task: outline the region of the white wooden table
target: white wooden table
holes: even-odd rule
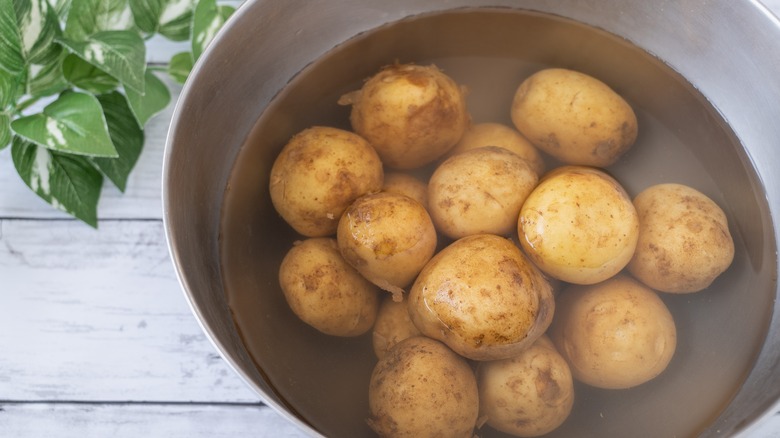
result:
[[[149,122],[145,149],[123,195],[106,182],[99,207],[99,231],[58,212],[39,200],[16,175],[8,149],[0,152],[0,356],[0,436],[5,437],[295,437],[303,435],[260,401],[223,361],[198,326],[180,290],[166,246],[161,216],[161,164],[166,134],[174,104]],[[751,437],[780,437],[780,415],[769,415],[747,435]],[[161,62],[181,48],[161,40],[150,51],[151,60]],[[766,4],[780,12],[780,0],[766,0]],[[181,88],[168,81],[175,101]]]

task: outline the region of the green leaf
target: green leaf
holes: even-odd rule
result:
[[[194,61],[199,58],[207,46],[213,39],[232,13],[236,10],[229,6],[218,6],[215,0],[200,0],[197,5],[194,12],[192,32],[192,50]]]
[[[58,17],[61,22],[65,22],[67,18],[73,0],[50,0],[49,2],[54,9]]]
[[[85,90],[95,94],[105,93],[115,89],[119,86],[119,81],[115,78],[92,64],[73,54],[70,54],[64,58],[62,68],[65,79],[74,86]]]
[[[169,62],[167,69],[167,72],[177,83],[184,84],[191,71],[194,63],[192,52],[181,52],[173,56]]]
[[[17,76],[0,68],[0,111],[10,107],[14,104],[19,96],[24,93],[22,89],[21,91],[19,85],[20,78],[25,75]]]
[[[54,95],[63,91],[69,86],[63,74],[62,65],[62,60],[65,54],[61,49],[61,54],[58,60],[44,65],[29,64],[29,80],[27,84],[27,94],[38,97]]]
[[[190,36],[190,30],[192,22],[192,16],[196,0],[129,0],[136,24],[142,31],[150,34],[159,33],[172,41],[186,41]]]
[[[145,93],[142,95],[129,89],[126,92],[127,98],[135,118],[138,122],[139,126],[143,127],[150,118],[162,110],[169,104],[171,97],[169,90],[163,82],[152,72],[147,70],[145,77],[146,81],[145,86]]]
[[[15,11],[11,0],[2,0],[0,3],[0,71],[4,71],[9,74],[0,79],[4,81],[11,80],[15,82],[17,77],[22,74],[25,68],[25,56],[22,50],[22,43],[20,30],[17,24]],[[15,88],[7,84],[3,83],[3,90]],[[5,100],[1,95],[0,99]]]
[[[152,34],[157,32],[159,23],[159,19],[165,0],[129,0],[130,8],[131,8],[136,25],[143,33]]]
[[[4,113],[0,113],[0,150],[4,149],[10,144],[12,137],[10,124],[11,120],[9,115]]]
[[[83,42],[65,38],[58,39],[66,48],[83,59],[118,79],[125,87],[129,87],[140,93],[144,93],[144,75],[146,67],[145,52],[145,45],[143,39],[134,31],[102,31],[89,36]]]
[[[90,164],[89,160],[84,157],[58,153],[36,145],[19,137],[15,137],[11,149],[12,159],[18,173],[27,186],[31,188],[37,195],[56,208],[60,209],[92,226],[97,228],[97,205],[102,187],[103,175]]]
[[[60,49],[54,42],[61,32],[57,15],[55,10],[51,8],[46,0],[13,0],[15,12],[22,45],[22,51],[27,62],[43,65],[57,61]]]
[[[89,94],[77,92],[65,92],[56,100],[44,108],[43,112],[19,118],[11,122],[11,128],[18,136],[44,147],[73,154],[113,157],[117,156],[117,151],[111,141],[100,104],[96,98]]]
[[[65,37],[74,40],[84,40],[89,36],[102,31],[119,30],[128,30],[133,29],[135,24],[128,0],[73,0],[68,16],[64,32]]]
[[[93,162],[123,193],[126,187],[127,180],[139,157],[143,147],[144,135],[143,131],[134,120],[133,114],[126,99],[121,93],[115,91],[97,97],[103,109],[112,141],[118,153],[118,158],[92,158]]]

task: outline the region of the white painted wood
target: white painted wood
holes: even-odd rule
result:
[[[119,404],[100,405],[84,404],[30,404],[0,403],[0,436],[9,437],[100,438],[104,437],[121,438],[155,437],[166,438],[206,438],[223,437],[240,438],[244,437],[261,438],[303,438],[304,434],[266,406]]]
[[[259,400],[217,354],[193,316],[176,279],[165,242],[161,221],[103,221],[98,232],[76,221],[1,220],[0,225],[0,334],[0,399],[23,401],[85,400],[96,401],[255,402]]]

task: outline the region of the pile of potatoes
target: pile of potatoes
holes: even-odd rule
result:
[[[691,293],[705,289],[730,266],[735,250],[724,212],[712,200],[692,187],[662,182],[632,197],[605,169],[634,145],[638,121],[629,103],[601,81],[580,72],[555,67],[539,71],[519,83],[509,114],[514,126],[497,123],[472,123],[466,104],[466,89],[433,65],[395,64],[382,69],[358,90],[343,96],[338,103],[351,106],[351,131],[316,125],[297,134],[283,147],[270,172],[270,192],[273,205],[286,222],[305,238],[294,243],[280,265],[279,282],[288,304],[301,320],[329,336],[358,336],[371,332],[378,361],[367,387],[369,399],[368,425],[382,437],[473,437],[477,428],[489,427],[521,437],[544,435],[564,423],[574,404],[574,380],[600,388],[631,388],[653,379],[667,367],[674,353],[677,339],[674,319],[658,293]]]

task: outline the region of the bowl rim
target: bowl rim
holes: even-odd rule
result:
[[[305,32],[300,35],[313,44],[307,53],[284,67],[291,78],[306,67],[307,63],[353,37],[383,25],[416,15],[465,8],[505,8],[558,16],[617,35],[664,62],[687,80],[703,95],[735,132],[764,189],[773,230],[780,230],[780,177],[773,175],[773,165],[780,161],[780,150],[774,150],[774,144],[780,136],[780,124],[773,123],[778,113],[765,110],[780,98],[780,81],[772,81],[780,67],[780,20],[758,0],[746,2],[695,0],[684,2],[668,0],[654,2],[610,0],[606,1],[550,0],[457,0],[435,1],[399,0],[392,2],[381,0],[343,0],[339,21],[359,23],[349,28]],[[225,54],[220,52],[236,34],[256,27],[256,17],[275,17],[293,11],[317,14],[330,5],[327,1],[289,0],[281,5],[271,0],[250,0],[241,4],[195,64],[174,108],[163,155],[162,182],[163,225],[169,252],[179,283],[191,309],[203,331],[226,362],[265,403],[312,436],[322,436],[258,388],[230,354],[215,332],[205,322],[205,315],[190,292],[190,282],[182,266],[182,256],[177,249],[179,236],[171,221],[171,163],[180,124],[210,65]],[[733,418],[737,413],[722,412],[719,423],[736,424],[735,431],[741,431],[780,404],[780,388],[770,397],[753,397],[744,394],[751,388],[767,391],[763,382],[771,378],[780,382],[780,339],[768,335],[755,366],[734,400],[755,407],[752,418]],[[768,334],[780,334],[780,304],[776,300]],[[269,33],[282,32],[289,26],[277,21],[264,20]],[[748,84],[763,84],[762,87],[734,87],[735,76]],[[688,40],[691,34],[711,37],[708,41]],[[714,435],[720,433],[717,422],[706,433]],[[774,232],[774,247],[779,247],[778,234]],[[334,20],[334,14],[324,14],[322,18]],[[778,272],[778,260],[775,254],[774,267]],[[724,52],[739,57],[724,57]],[[640,25],[651,21],[655,26]]]

